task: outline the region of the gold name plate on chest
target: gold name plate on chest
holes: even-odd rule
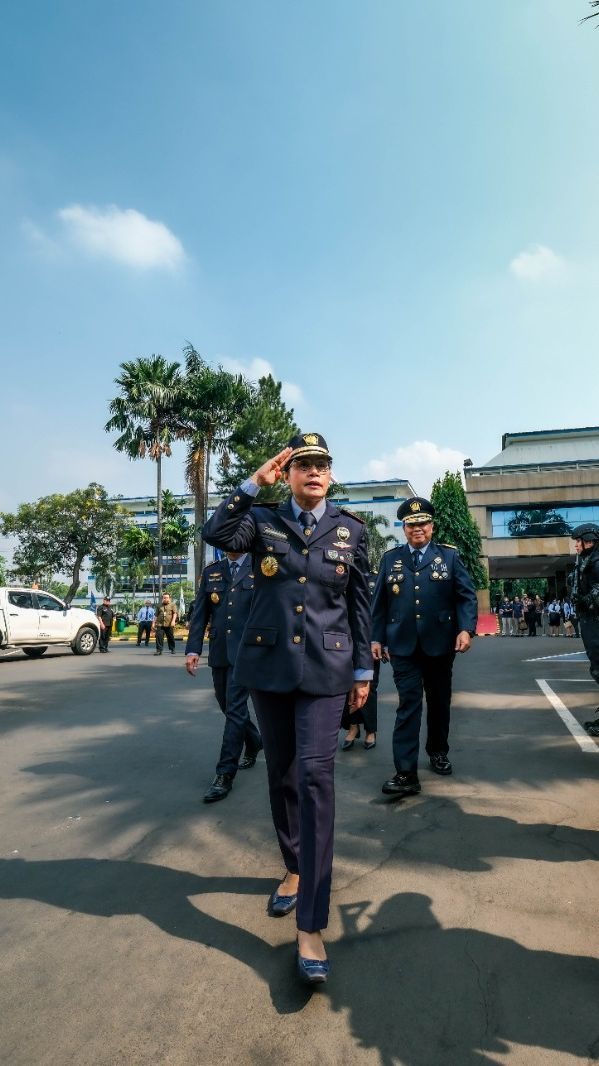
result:
[[[265,556],[260,563],[262,574],[267,577],[272,577],[279,571],[279,564],[276,558],[272,556]]]

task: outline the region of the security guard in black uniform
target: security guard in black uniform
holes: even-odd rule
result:
[[[575,548],[577,555],[571,590],[572,601],[577,609],[582,640],[590,662],[590,674],[599,685],[599,526],[592,523],[583,523],[575,528],[570,535],[575,541]],[[591,736],[599,736],[599,716],[595,719],[583,724]],[[599,715],[599,706],[596,713]]]
[[[390,550],[383,557],[372,604],[373,657],[381,659],[386,648],[391,659],[399,700],[393,737],[393,751],[396,773],[382,788],[383,793],[400,797],[421,791],[417,772],[420,728],[424,689],[427,705],[427,751],[432,769],[439,774],[450,774],[453,768],[447,757],[453,663],[456,652],[466,652],[475,633],[477,620],[477,599],[472,580],[454,547],[432,542],[434,508],[427,499],[412,497],[399,506],[397,513],[403,524],[408,543]]]
[[[235,680],[251,690],[265,750],[273,819],[287,873],[269,900],[270,915],[282,916],[297,908],[298,945],[297,966],[299,977],[311,984],[326,981],[329,967],[321,935],[328,922],[334,830],[334,760],[343,705],[349,691],[351,707],[359,710],[367,698],[372,671],[367,548],[363,522],[325,500],[331,481],[331,458],[325,439],[314,432],[294,437],[287,448],[266,463],[216,510],[202,531],[206,541],[228,551],[252,551],[255,580],[254,598],[236,661]],[[252,505],[261,486],[273,485],[282,477],[289,485],[291,497],[279,505]]]
[[[209,803],[225,798],[230,791],[237,770],[253,767],[262,744],[259,732],[251,720],[248,708],[248,689],[234,680],[234,666],[243,630],[249,614],[254,588],[254,578],[249,555],[231,552],[224,558],[205,566],[198,589],[186,647],[186,669],[193,676],[197,669],[202,651],[205,630],[209,625],[209,643],[208,664],[211,668],[215,693],[219,705],[226,718],[220,755],[216,770],[216,776],[204,797],[204,802]],[[245,743],[245,756],[240,757]]]

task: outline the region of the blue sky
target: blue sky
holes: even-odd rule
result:
[[[477,466],[498,452],[502,432],[599,424],[597,357],[599,262],[598,31],[577,22],[589,10],[585,0],[464,0],[434,5],[388,0],[225,1],[87,0],[10,0],[4,9],[0,64],[0,253],[3,450],[0,508],[98,480],[116,494],[152,493],[154,472],[150,462],[132,463],[115,453],[103,428],[120,361],[157,352],[176,360],[188,339],[210,360],[258,374],[268,365],[283,382],[303,430],[317,429],[328,438],[340,480],[407,475],[419,491],[428,491],[433,475],[469,455]],[[166,486],[183,491],[179,455],[165,469]]]

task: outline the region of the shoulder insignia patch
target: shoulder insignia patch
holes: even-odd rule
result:
[[[340,513],[349,517],[353,519],[357,522],[361,524],[365,524],[364,520],[351,510],[344,508],[339,508]]]
[[[440,546],[451,549],[457,551],[458,551],[458,549],[456,545],[445,543],[441,543]]]

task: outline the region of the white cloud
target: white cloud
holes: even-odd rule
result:
[[[73,204],[58,211],[58,217],[63,224],[66,238],[74,245],[92,255],[109,259],[142,269],[161,267],[173,269],[182,264],[185,258],[184,248],[178,238],[161,222],[149,219],[139,211],[132,209],[123,210],[114,205],[103,208]]]
[[[428,495],[435,480],[447,471],[454,472],[462,469],[465,453],[448,447],[442,447],[432,442],[424,440],[401,446],[377,459],[372,459],[367,463],[368,476],[377,480],[384,480],[388,478],[403,478],[409,480],[417,494]]]
[[[252,382],[271,374],[275,381],[279,380],[274,368],[267,360],[259,357],[253,358],[249,363],[245,364],[238,360],[226,356],[221,358],[223,368],[232,373],[242,374]],[[294,407],[305,402],[300,386],[295,383],[287,381],[282,381],[281,396],[284,403],[288,406]]]
[[[528,282],[534,282],[557,279],[564,274],[566,265],[565,260],[548,247],[538,244],[525,251],[520,252],[509,264],[510,271],[520,280]]]

